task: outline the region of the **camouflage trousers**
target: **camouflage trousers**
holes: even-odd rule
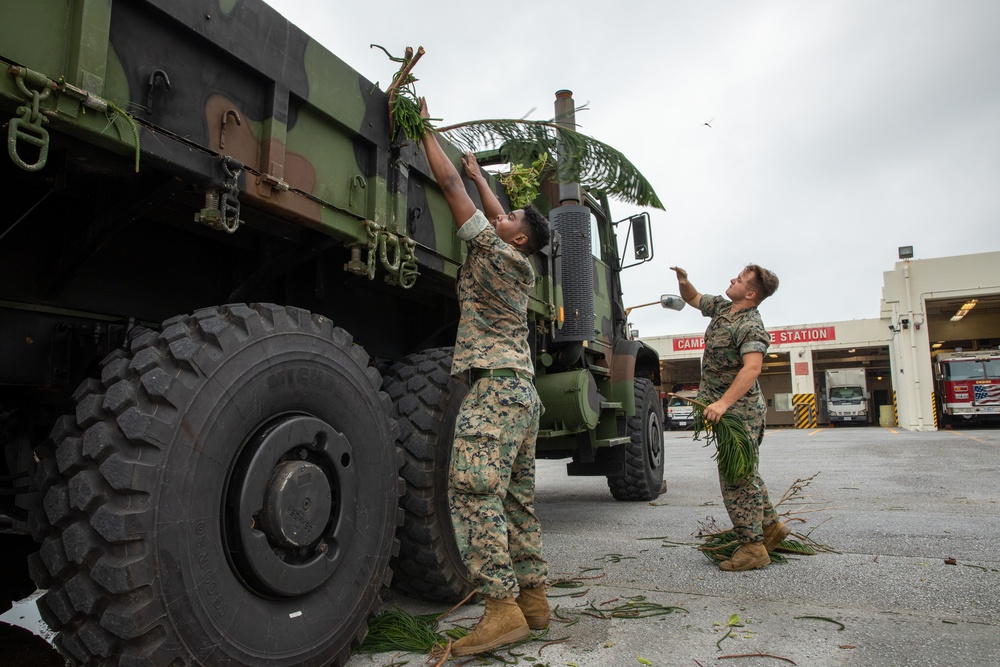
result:
[[[548,565],[541,555],[541,528],[533,508],[535,479],[535,450],[541,405],[534,384],[518,377],[482,378],[474,383],[461,406],[456,424],[449,481],[449,501],[456,542],[471,581],[480,593],[499,599],[516,593],[519,587],[531,588],[545,585]]]
[[[755,467],[751,474],[734,484],[727,481],[719,471],[719,478],[724,504],[734,528],[737,539],[741,542],[760,542],[763,538],[762,528],[777,520],[777,514],[772,505],[764,482]],[[765,427],[764,414],[745,415],[735,414],[743,420],[748,433],[752,434],[758,461],[760,445],[762,441]]]

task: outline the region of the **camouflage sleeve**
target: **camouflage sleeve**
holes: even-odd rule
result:
[[[740,356],[756,352],[765,353],[770,345],[770,336],[765,329],[758,312],[754,312],[751,316],[746,317],[740,324],[736,337],[738,343]]]
[[[722,304],[726,303],[726,299],[724,297],[711,295],[707,294],[703,294],[699,305],[703,315],[707,317],[713,317],[716,313]]]
[[[488,221],[482,211],[477,209],[470,219],[464,223],[461,227],[459,227],[456,233],[459,239],[468,242],[479,235],[485,228],[490,226]]]

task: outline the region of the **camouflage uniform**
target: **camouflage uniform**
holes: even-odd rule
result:
[[[456,376],[471,369],[515,369],[519,377],[484,377],[473,382],[461,406],[456,424],[449,484],[449,500],[456,542],[477,591],[498,599],[514,594],[519,587],[532,588],[544,585],[548,567],[541,555],[541,528],[533,509],[536,442],[541,405],[532,380],[533,370],[528,343],[527,313],[528,295],[534,283],[534,272],[528,260],[520,251],[502,241],[479,210],[458,231],[459,238],[467,241],[469,254],[457,280],[461,313],[452,370]]]
[[[703,295],[700,305],[702,314],[712,318],[706,331],[699,396],[699,401],[709,404],[719,400],[734,381],[743,364],[743,355],[754,352],[765,353],[770,343],[770,338],[764,327],[758,309],[752,306],[731,314],[732,302],[721,296]],[[719,477],[724,503],[740,542],[758,542],[762,540],[762,526],[772,524],[778,518],[770,502],[765,484],[756,470],[737,484],[728,483],[720,473]],[[741,418],[758,451],[765,430],[766,402],[756,381],[751,389],[728,409],[726,413]]]

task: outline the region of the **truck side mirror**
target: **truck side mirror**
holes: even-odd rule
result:
[[[634,248],[634,256],[636,260],[644,261],[652,258],[653,254],[649,224],[649,216],[646,212],[632,216],[629,219],[631,225]]]
[[[660,297],[660,304],[663,309],[672,309],[678,311],[684,308],[685,303],[681,297],[667,294]]]

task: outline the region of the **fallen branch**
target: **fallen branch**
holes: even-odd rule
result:
[[[564,643],[569,641],[571,639],[568,637],[560,639],[549,641],[544,644],[539,648],[537,653],[540,658],[541,656],[542,650],[547,647],[552,645]]]
[[[819,620],[828,622],[839,626],[838,631],[842,631],[846,629],[846,626],[842,623],[831,618],[818,616],[801,616],[793,618],[797,620],[801,619],[812,620]]]
[[[439,660],[435,663],[433,667],[441,667],[444,663],[450,656],[452,645],[452,640],[449,638],[443,654]]]
[[[462,600],[452,607],[452,608],[436,617],[438,621],[449,615],[470,600],[477,592],[474,588],[463,600]]]
[[[773,658],[787,662],[793,665],[797,665],[793,660],[776,655],[761,653],[754,653],[752,654],[736,654],[723,656],[719,656],[718,659],[728,659],[741,658],[760,657]]]

